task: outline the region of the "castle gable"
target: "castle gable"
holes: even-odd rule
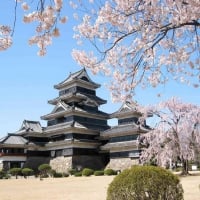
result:
[[[51,114],[64,111],[71,109],[71,107],[63,102],[61,101],[59,101],[52,111]]]
[[[83,69],[79,71],[74,73],[70,73],[70,74],[65,80],[54,86],[57,89],[59,89],[73,82],[74,82],[78,81],[83,83],[92,85],[97,88],[97,87],[101,86],[100,85],[92,81],[87,72],[84,67]]]
[[[138,110],[138,104],[135,102],[129,102],[127,101],[123,103],[119,110],[115,112],[112,114],[111,115],[112,118],[129,118],[131,116],[141,116],[141,114]]]

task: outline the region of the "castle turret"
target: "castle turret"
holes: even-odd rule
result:
[[[143,114],[138,110],[138,105],[135,103],[125,102],[118,111],[110,115],[111,118],[118,118],[118,125],[114,126],[107,130],[101,132],[101,139],[109,141],[101,147],[101,150],[105,152],[109,152],[110,157],[110,161],[106,168],[111,168],[117,170],[122,170],[130,167],[135,164],[138,164],[139,160],[138,160],[141,151],[138,139],[140,135],[145,133],[149,131],[148,127],[140,124],[139,119]]]

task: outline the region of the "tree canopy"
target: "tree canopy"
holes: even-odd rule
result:
[[[183,168],[183,173],[186,174],[188,173],[188,161],[197,161],[197,157],[200,152],[200,107],[192,104],[182,102],[176,98],[172,98],[167,101],[159,104],[147,109],[149,113],[150,112],[158,118],[156,126],[143,137],[140,138],[141,142],[145,147],[140,159],[144,163],[151,161],[152,162],[158,165],[165,167],[171,163],[175,163],[178,162],[182,164]]]
[[[87,8],[87,12],[82,18],[82,22],[74,29],[77,31],[76,38],[83,41],[87,39],[95,49],[87,51],[83,48],[80,50],[74,50],[72,53],[74,57],[80,64],[89,68],[95,73],[101,72],[112,77],[113,82],[110,86],[114,100],[119,98],[124,99],[131,97],[131,94],[138,85],[145,87],[150,86],[155,87],[160,84],[164,84],[169,80],[173,79],[185,83],[191,84],[195,87],[198,87],[200,78],[200,61],[199,57],[200,49],[199,43],[200,25],[200,0],[161,0],[107,0],[97,7]]]

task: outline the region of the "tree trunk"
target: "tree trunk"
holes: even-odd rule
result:
[[[182,161],[182,170],[181,175],[189,175],[188,161],[187,159],[186,161],[183,157],[181,163]]]

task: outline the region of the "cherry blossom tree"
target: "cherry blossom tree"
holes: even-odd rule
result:
[[[147,110],[157,117],[157,124],[153,129],[140,139],[141,143],[145,147],[140,159],[144,163],[149,162],[153,162],[161,166],[165,166],[165,167],[173,162],[182,162],[182,174],[188,174],[188,161],[196,161],[197,156],[199,156],[200,152],[200,108],[199,106],[181,102],[178,98],[172,98],[167,101],[159,104],[160,105],[153,106]]]
[[[145,87],[150,86],[155,87],[160,84],[164,84],[169,80],[173,79],[198,87],[200,79],[200,46],[199,42],[200,38],[200,0],[100,0],[89,0],[85,1],[81,0],[73,0],[69,1],[57,0],[15,0],[15,6],[20,5],[24,11],[24,23],[32,23],[35,27],[36,34],[28,41],[30,45],[36,44],[40,48],[38,53],[41,57],[46,54],[46,47],[52,43],[52,37],[59,37],[59,24],[67,22],[67,17],[62,16],[62,12],[64,4],[69,5],[74,8],[74,18],[81,21],[74,29],[75,33],[74,36],[78,44],[83,44],[79,50],[73,50],[72,55],[77,62],[82,66],[87,67],[94,73],[103,73],[111,79],[110,89],[112,93],[113,100],[125,100],[132,97],[134,90],[137,86]],[[0,50],[5,50],[12,45],[12,41],[13,27],[3,24],[0,27]]]
[[[115,99],[119,99],[120,95],[122,100],[131,97],[130,91],[134,92],[134,88],[139,85],[143,87],[151,86],[155,87],[159,84],[164,84],[170,79],[174,79],[198,87],[200,78],[200,48],[199,44],[200,36],[200,0],[108,0],[106,1],[99,1],[103,4],[98,3],[100,7],[95,7],[87,8],[87,12],[82,18],[82,23],[76,27],[77,34],[75,36],[78,41],[84,41],[85,39],[91,43],[94,48],[87,52],[84,48],[80,50],[74,50],[72,53],[75,59],[80,64],[89,68],[95,73],[102,72],[111,76],[113,83],[109,85]]]
[[[24,12],[24,14],[23,23],[32,23],[35,28],[35,35],[30,38],[29,43],[31,45],[35,44],[37,45],[39,49],[38,54],[39,56],[43,56],[45,55],[47,50],[46,47],[52,43],[52,39],[53,37],[57,37],[60,35],[58,25],[66,22],[67,21],[67,17],[61,15],[62,8],[63,4],[63,0],[26,0],[28,1],[22,0],[15,0],[15,3],[14,7],[15,12],[14,25],[1,25],[0,23],[0,51],[2,51],[8,49],[12,44],[12,37],[14,33],[15,25],[17,17],[17,8],[19,5]]]

